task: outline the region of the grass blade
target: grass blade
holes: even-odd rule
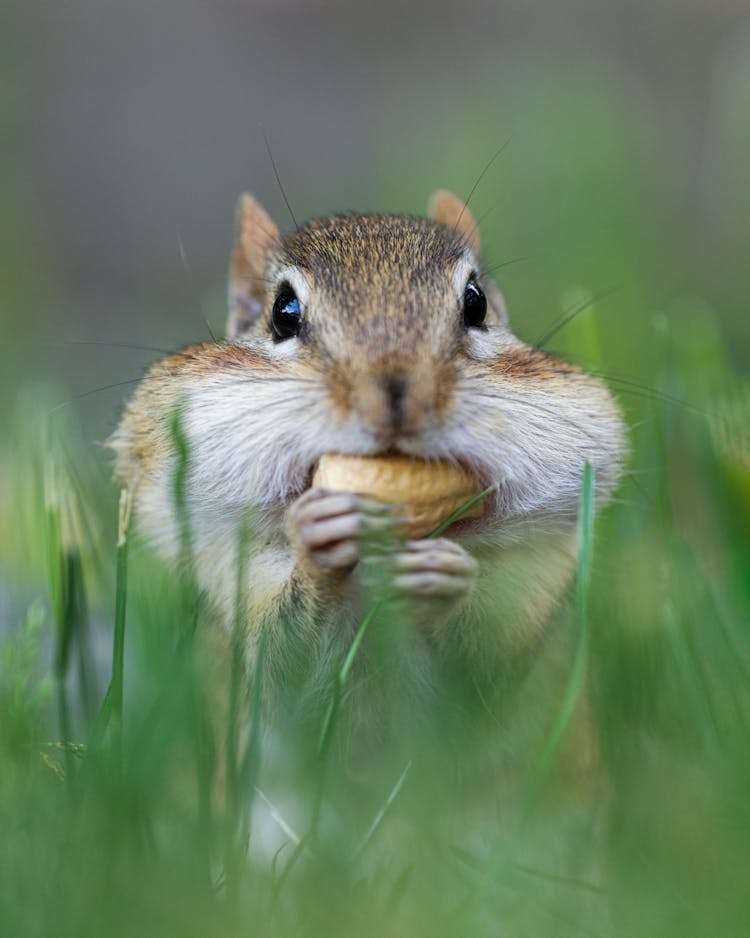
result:
[[[593,532],[595,499],[594,472],[592,465],[587,462],[584,469],[578,519],[578,555],[575,602],[576,644],[572,668],[562,701],[538,762],[525,802],[525,807],[522,813],[522,820],[526,819],[533,808],[548,778],[580,697],[584,685],[588,650],[588,606],[593,558]]]
[[[116,559],[115,612],[111,688],[112,692],[111,699],[112,714],[116,723],[118,734],[122,725],[123,703],[125,623],[127,600],[127,571],[128,537],[132,503],[130,492],[124,488],[120,494]]]

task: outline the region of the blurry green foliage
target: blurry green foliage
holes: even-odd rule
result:
[[[66,337],[65,272],[55,267],[42,208],[19,150],[4,150],[0,186],[0,320],[10,338],[2,347],[3,416],[14,415],[0,459],[0,598],[4,598],[0,657],[0,934],[32,936],[312,934],[580,936],[739,936],[747,933],[750,844],[750,410],[747,245],[750,241],[750,72],[747,40],[740,32],[719,53],[707,99],[704,134],[691,136],[681,119],[686,91],[663,84],[661,97],[614,57],[547,40],[466,71],[458,54],[446,96],[432,94],[432,72],[406,63],[386,78],[375,129],[374,180],[363,180],[362,207],[421,212],[430,189],[447,185],[467,195],[491,155],[508,136],[512,139],[471,198],[490,267],[516,260],[496,272],[518,333],[533,342],[556,330],[545,346],[608,378],[631,426],[631,457],[616,503],[597,522],[586,649],[592,713],[603,770],[582,787],[558,760],[528,815],[525,784],[489,775],[470,739],[452,751],[395,744],[364,777],[328,766],[319,844],[302,844],[293,867],[287,867],[318,791],[316,777],[298,757],[310,740],[266,734],[257,765],[252,726],[237,727],[234,767],[252,767],[227,781],[223,744],[204,717],[212,686],[232,680],[190,634],[194,614],[175,580],[135,543],[130,548],[122,735],[88,711],[104,692],[96,680],[80,695],[80,679],[102,657],[89,618],[105,623],[105,668],[116,602],[116,495],[105,481],[107,464],[61,403],[70,393],[40,391],[40,377],[54,357],[42,339]],[[33,115],[19,59],[5,53],[0,61],[0,113],[20,133]],[[539,720],[547,732],[553,724],[570,671],[548,690]],[[539,743],[521,726],[511,745],[533,767]],[[247,675],[235,702],[246,719],[258,675]],[[494,810],[485,817],[470,811],[490,790]],[[57,717],[68,710],[65,741]],[[177,304],[164,314],[185,322]]]

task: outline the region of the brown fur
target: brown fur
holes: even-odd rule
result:
[[[573,379],[578,375],[584,375],[580,369],[552,355],[528,346],[507,351],[496,361],[496,368],[503,377],[514,378],[523,381],[540,380],[538,381],[567,380]]]

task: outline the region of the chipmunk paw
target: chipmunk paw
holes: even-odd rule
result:
[[[447,538],[409,541],[387,558],[386,562],[390,573],[390,590],[395,597],[411,598],[416,600],[429,599],[455,600],[469,593],[475,580],[478,569],[477,561],[460,545]]]
[[[319,571],[346,572],[356,565],[366,545],[388,536],[389,532],[395,532],[402,521],[394,515],[393,507],[370,498],[352,493],[333,492],[317,487],[309,490],[290,506],[287,515],[287,530],[291,541],[305,562]]]

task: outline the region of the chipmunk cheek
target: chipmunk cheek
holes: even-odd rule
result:
[[[352,412],[352,382],[346,370],[333,361],[329,361],[322,372],[322,382],[328,406],[333,413],[336,420],[340,422],[349,418]]]
[[[497,331],[473,329],[466,330],[464,347],[470,360],[477,361],[488,361],[496,359],[502,353],[504,345],[502,337]]]

